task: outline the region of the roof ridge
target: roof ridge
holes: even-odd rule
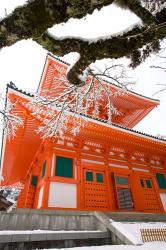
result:
[[[127,91],[142,97],[148,99],[158,102],[161,102],[159,101],[161,100],[157,99],[151,97],[148,97],[142,94],[136,92],[132,90],[127,90]],[[119,86],[114,83],[108,81],[109,80],[101,79],[104,81],[106,81],[106,82],[111,84],[119,88],[124,88],[120,86]]]
[[[36,95],[31,93],[30,92],[24,91],[23,90],[18,88],[16,85],[11,82],[7,84],[7,88],[10,88],[17,91],[30,97],[34,97]]]
[[[49,52],[47,55],[49,55],[55,59],[69,66],[71,65],[71,64],[63,60],[57,56],[56,56]]]

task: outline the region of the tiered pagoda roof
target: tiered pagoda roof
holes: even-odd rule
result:
[[[113,105],[120,113],[120,115],[113,114],[112,118],[112,122],[121,126],[129,128],[133,128],[137,124],[151,111],[160,104],[159,100],[148,98],[142,95],[136,93],[132,91],[128,91],[124,94],[116,95],[116,93],[121,92],[122,88],[110,82],[103,80],[104,84],[110,89],[111,96],[111,100]],[[46,91],[54,95],[54,91],[56,87],[56,76],[60,71],[62,75],[66,75],[69,66],[70,65],[49,54],[46,59],[45,66],[41,79],[38,90],[41,95]]]

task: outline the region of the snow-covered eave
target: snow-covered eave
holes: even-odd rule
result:
[[[35,95],[29,92],[24,91],[21,89],[16,88],[18,87],[14,87],[10,85],[7,85],[7,94],[15,94],[19,96],[20,97],[24,98],[29,101],[32,101],[32,99],[34,96]]]
[[[159,138],[156,136],[150,135],[139,131],[124,127],[120,125],[112,123],[113,124],[108,124],[107,121],[99,118],[95,118],[91,116],[82,114],[81,113],[76,115],[78,117],[85,117],[87,121],[101,125],[108,128],[112,128],[122,132],[125,133],[137,136],[138,137],[140,137],[164,144],[166,144],[166,139],[160,138]],[[10,93],[16,94],[16,95],[21,97],[22,98],[26,99],[28,101],[32,101],[33,95],[31,95],[28,93],[19,89],[13,88],[9,86],[8,88],[10,89]],[[70,111],[68,111],[69,116],[74,114]]]
[[[138,98],[138,97],[146,101],[149,100],[147,101],[153,102],[155,106],[156,106],[160,104],[160,100],[145,96],[141,94],[135,92],[131,90],[127,90],[128,93],[130,93],[130,95],[134,96]],[[109,82],[109,81],[104,79],[104,81],[102,78],[103,81],[112,85],[119,90],[123,88],[120,86],[118,86],[114,83]]]

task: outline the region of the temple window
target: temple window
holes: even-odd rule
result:
[[[103,183],[104,181],[103,176],[104,175],[100,173],[96,173],[96,181],[100,183]]]
[[[86,181],[93,181],[93,172],[89,171],[86,171]]]
[[[46,166],[46,161],[44,161],[42,168],[41,177],[43,178],[45,176]]]
[[[127,177],[115,176],[115,180],[117,185],[128,185],[129,183],[128,182],[128,178]]]
[[[34,188],[37,184],[37,176],[32,176],[31,179],[31,186],[34,186]]]
[[[143,178],[142,180],[141,178],[140,181],[141,187],[145,187],[144,182]]]
[[[150,180],[146,180],[146,184],[147,188],[152,188],[151,181]]]
[[[156,173],[156,177],[159,188],[164,189],[166,189],[166,180],[164,174],[160,173]]]
[[[72,158],[68,158],[64,157],[56,156],[56,161],[55,176],[63,177],[72,178],[73,178],[73,160]]]

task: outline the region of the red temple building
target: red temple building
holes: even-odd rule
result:
[[[18,128],[14,138],[9,140],[3,134],[3,139],[1,163],[2,173],[4,180],[1,184],[3,186],[9,186],[19,182],[23,183],[23,188],[20,194],[17,205],[18,208],[59,209],[86,210],[119,211],[137,211],[159,213],[166,211],[166,141],[157,137],[149,135],[133,130],[133,127],[139,122],[153,109],[159,105],[159,101],[135,93],[129,90],[126,95],[114,96],[112,99],[113,105],[121,112],[121,116],[112,115],[112,124],[108,124],[104,115],[104,111],[100,113],[98,117],[94,118],[92,114],[86,115],[85,125],[76,136],[67,132],[62,140],[61,137],[54,139],[48,138],[43,140],[36,131],[41,122],[32,112],[32,107],[28,104],[33,100],[33,95],[18,89],[15,86],[9,85],[7,91],[7,95],[10,100],[15,102],[14,112],[22,118],[24,126]],[[54,93],[55,77],[60,73],[66,74],[69,66],[68,64],[48,54],[45,64],[38,90],[40,96],[48,90],[52,96]],[[109,87],[111,92],[115,92],[120,90],[120,88],[110,83],[104,82]],[[84,115],[79,114],[80,120]]]

